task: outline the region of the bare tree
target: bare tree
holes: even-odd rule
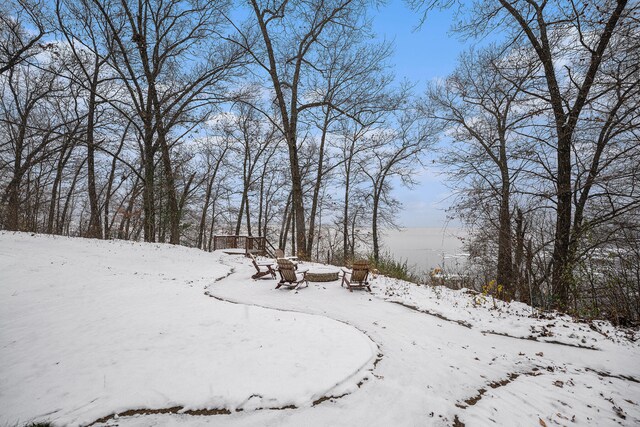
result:
[[[0,200],[3,210],[2,221],[4,228],[11,230],[20,230],[24,228],[20,213],[23,202],[22,197],[22,186],[24,178],[28,176],[32,168],[46,160],[58,151],[61,141],[65,140],[65,133],[68,117],[51,113],[57,111],[54,96],[63,97],[65,86],[56,76],[57,72],[45,68],[53,65],[42,64],[38,66],[28,65],[10,68],[0,81],[3,95],[0,108],[0,122],[3,128],[2,155],[3,161],[2,170],[10,176]]]
[[[397,112],[392,123],[394,128],[384,129],[367,136],[371,149],[367,151],[364,161],[359,164],[363,174],[368,178],[371,190],[371,222],[373,253],[374,261],[378,262],[380,258],[380,224],[395,225],[394,216],[383,214],[384,207],[390,208],[393,214],[398,203],[390,196],[394,180],[408,186],[415,183],[414,176],[417,169],[422,166],[421,157],[425,150],[435,142],[435,128],[425,121],[418,110],[407,108]]]
[[[353,243],[355,236],[352,230],[355,226],[357,214],[361,207],[356,203],[360,199],[357,187],[365,178],[362,173],[363,169],[357,166],[366,158],[366,151],[373,148],[365,143],[369,142],[366,137],[368,132],[375,132],[380,125],[377,117],[367,118],[362,117],[357,121],[344,118],[341,121],[339,145],[341,162],[341,184],[343,196],[341,217],[342,243],[342,253],[344,259],[353,258],[355,247]]]
[[[0,6],[0,74],[4,73],[22,62],[35,55],[41,50],[41,43],[43,39],[51,30],[48,25],[45,13],[45,2],[40,0],[8,0]]]
[[[298,256],[304,259],[308,258],[306,239],[306,219],[303,183],[299,152],[299,133],[301,115],[307,110],[330,105],[335,109],[341,110],[322,88],[316,88],[311,76],[321,71],[320,52],[351,32],[367,33],[365,9],[367,2],[360,0],[314,0],[307,2],[291,3],[285,0],[274,3],[251,0],[249,4],[253,18],[244,26],[238,28],[239,34],[234,41],[249,53],[257,67],[268,74],[274,96],[274,103],[278,112],[278,120],[274,122],[287,143],[292,187],[292,204]]]
[[[457,69],[444,82],[432,84],[428,92],[428,106],[425,112],[428,116],[442,123],[453,143],[445,152],[442,160],[460,196],[457,208],[464,209],[467,205],[470,216],[489,222],[492,228],[489,234],[497,232],[498,240],[497,264],[495,278],[498,284],[504,288],[509,299],[515,297],[516,279],[513,273],[512,229],[513,225],[511,200],[515,191],[515,181],[526,162],[522,153],[527,147],[527,138],[522,136],[531,118],[530,100],[524,92],[535,68],[534,64],[523,62],[512,52],[513,58],[502,54],[496,45],[479,52],[469,51],[461,55]],[[469,198],[474,199],[473,203],[467,204]],[[480,196],[485,200],[478,204]],[[497,203],[497,215],[493,209]]]
[[[391,47],[388,43],[360,44],[359,34],[347,34],[328,47],[323,53],[321,64],[322,73],[315,77],[317,81],[313,86],[323,88],[325,99],[329,100],[328,104],[311,111],[312,120],[320,132],[315,164],[316,168],[315,177],[310,183],[312,189],[307,242],[307,253],[312,254],[315,241],[316,223],[320,201],[320,195],[324,188],[324,180],[346,159],[336,158],[324,161],[331,144],[327,141],[333,137],[340,119],[346,116],[358,121],[367,113],[372,116],[397,108],[401,98],[406,96],[406,92],[394,93],[389,89],[394,76],[388,72],[388,59],[391,53]],[[333,108],[340,105],[340,109]]]
[[[101,99],[99,91],[101,85],[112,76],[106,75],[103,71],[111,53],[106,48],[98,21],[91,9],[91,3],[84,1],[70,1],[56,0],[56,15],[59,29],[63,36],[72,55],[71,71],[66,75],[88,92],[86,107],[87,115],[86,124],[87,168],[87,187],[90,210],[90,217],[87,233],[88,237],[102,238],[103,234],[96,181],[96,133],[98,110]]]
[[[211,228],[214,228],[213,219],[215,216],[215,202],[217,191],[214,185],[220,181],[219,176],[221,168],[225,167],[226,156],[230,146],[226,140],[223,144],[218,144],[209,137],[202,142],[202,158],[205,182],[205,191],[196,244],[197,247],[204,249],[208,248],[206,237],[206,230],[208,214],[210,209],[213,211],[212,216]]]
[[[555,229],[553,247],[551,283],[553,297],[558,308],[567,308],[570,288],[573,284],[572,268],[576,260],[572,258],[572,232],[574,221],[572,183],[576,166],[572,161],[572,149],[580,123],[585,115],[586,107],[594,97],[593,89],[603,72],[603,64],[619,50],[611,45],[613,40],[622,39],[632,45],[636,45],[638,21],[635,17],[639,5],[629,6],[627,0],[610,1],[595,7],[588,2],[568,0],[498,0],[498,2],[484,1],[476,3],[457,27],[458,31],[469,36],[479,36],[498,28],[508,33],[508,40],[520,42],[531,50],[532,54],[541,65],[536,81],[539,85],[530,92],[547,105],[551,112],[549,137],[553,138],[555,162]],[[416,0],[409,3],[416,8],[425,12],[435,7],[450,5],[447,1]]]
[[[227,2],[214,3],[208,1],[196,2],[178,1],[166,2],[149,0],[133,3],[123,0],[117,3],[92,0],[106,29],[106,38],[113,53],[110,63],[128,92],[135,116],[130,119],[141,136],[141,154],[144,160],[144,236],[147,241],[155,241],[155,204],[154,189],[156,154],[160,156],[169,212],[170,242],[176,244],[180,241],[180,200],[176,188],[177,182],[171,159],[171,147],[208,116],[211,106],[224,100],[224,86],[241,55],[239,49],[232,49],[217,37],[223,25],[222,17],[229,6]],[[127,107],[119,99],[117,108],[126,113]]]
[[[237,108],[230,113],[220,125],[222,138],[235,154],[238,166],[237,171],[241,178],[241,199],[234,233],[239,236],[244,216],[246,223],[247,234],[252,235],[251,220],[250,191],[258,181],[257,171],[263,170],[272,154],[276,150],[278,139],[277,130],[252,107],[247,104],[238,104]],[[251,105],[256,105],[256,100]]]

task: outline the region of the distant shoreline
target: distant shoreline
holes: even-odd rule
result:
[[[454,270],[462,268],[467,259],[463,254],[463,238],[469,234],[464,229],[455,227],[404,227],[399,230],[385,229],[381,234],[383,252],[387,252],[398,261],[406,261],[409,268],[416,273],[426,273],[437,267],[447,269]]]

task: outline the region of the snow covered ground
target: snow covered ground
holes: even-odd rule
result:
[[[35,420],[48,420],[60,425],[84,425],[116,413],[129,413],[97,424],[126,426],[252,426],[275,425],[297,426],[552,425],[638,425],[640,421],[640,342],[604,323],[575,323],[568,318],[539,319],[529,317],[531,309],[520,304],[502,305],[456,290],[420,287],[382,277],[373,280],[373,292],[349,292],[337,282],[315,283],[299,291],[275,290],[274,279],[252,280],[253,268],[244,258],[165,245],[97,241],[0,232],[0,426],[12,426]]]
[[[640,335],[637,330],[615,328],[608,321],[576,322],[569,316],[552,313],[543,313],[525,304],[517,302],[506,303],[486,295],[469,290],[453,290],[439,286],[420,286],[387,277],[380,277],[376,282],[375,294],[380,297],[432,315],[440,316],[471,328],[479,328],[483,333],[504,335],[519,338],[593,349],[602,349],[609,348],[614,352],[618,346],[629,346],[637,348],[640,344]]]
[[[84,425],[104,416],[132,409],[159,409],[180,406],[186,409],[250,409],[306,405],[328,394],[343,393],[368,376],[377,354],[377,347],[368,337],[353,327],[326,317],[236,305],[204,297],[204,286],[229,273],[229,267],[220,264],[212,254],[175,246],[46,237],[3,233],[0,237],[0,426],[36,420],[48,420],[61,425]]]

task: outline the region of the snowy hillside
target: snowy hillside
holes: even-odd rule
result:
[[[0,232],[0,426],[20,426],[33,421],[49,421],[56,425],[148,425],[285,426],[546,425],[637,425],[640,421],[640,345],[635,336],[600,322],[592,324],[575,323],[567,317],[531,318],[531,309],[520,304],[500,305],[460,291],[415,286],[382,277],[373,280],[373,292],[349,292],[337,282],[315,283],[299,291],[275,290],[274,279],[252,280],[253,268],[246,258],[167,245],[65,238]]]

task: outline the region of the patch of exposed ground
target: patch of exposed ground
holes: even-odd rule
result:
[[[636,378],[631,376],[621,375],[617,375],[602,371],[595,370],[591,368],[588,367],[584,369],[591,372],[592,372],[602,377],[614,378],[622,380],[630,381],[636,383],[640,383],[640,381]]]
[[[522,375],[535,376],[540,375],[540,373],[537,369],[529,372],[519,373],[512,373],[508,374],[507,378],[500,380],[494,381],[487,384],[487,387],[492,389],[496,389],[507,385]],[[462,409],[465,409],[475,404],[482,399],[483,395],[488,391],[485,387],[478,389],[478,394],[467,399],[463,401],[464,403],[459,402],[454,405]]]
[[[232,413],[227,409],[216,409],[184,410],[183,406],[175,406],[175,407],[156,409],[133,409],[109,415],[98,419],[89,424],[88,427],[97,424],[101,424],[120,417],[126,417],[140,415],[169,414],[185,414],[197,416],[227,415]]]
[[[530,336],[522,337],[511,335],[506,333],[489,330],[482,331],[483,334],[489,334],[502,336],[515,339],[526,340],[552,344],[562,345],[576,348],[599,351],[601,349],[591,346],[587,346],[569,343],[559,341],[555,340],[540,340],[536,337],[531,335]]]
[[[425,309],[421,309],[418,307],[413,305],[398,301],[390,300],[385,300],[387,301],[405,307],[414,311],[418,312],[439,318],[446,321],[456,323],[469,329],[472,329],[472,325],[466,321],[447,318],[447,317],[439,313],[430,311]]]

